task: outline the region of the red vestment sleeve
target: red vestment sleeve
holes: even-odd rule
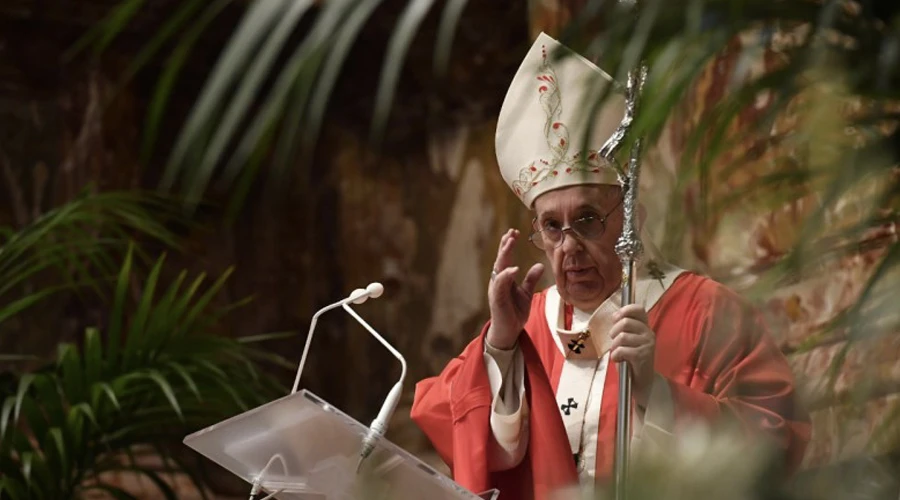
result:
[[[483,360],[485,327],[480,336],[471,342],[460,355],[452,360],[438,376],[423,380],[417,384],[411,417],[427,436],[441,457],[451,469],[454,480],[473,492],[481,492],[493,488],[499,488],[504,498],[527,500],[548,498],[552,491],[577,482],[577,475],[565,431],[555,403],[555,395],[536,349],[527,334],[520,335],[518,344],[524,358],[526,396],[531,407],[528,450],[522,462],[512,469],[498,472],[490,463],[489,447],[494,444],[490,424],[492,396],[486,368]]]
[[[710,420],[725,418],[735,418],[747,431],[768,436],[783,453],[789,472],[795,471],[799,466],[810,438],[811,426],[808,413],[797,401],[793,375],[786,359],[770,335],[759,313],[732,292],[712,281],[705,281],[697,291],[695,304],[683,313],[685,331],[698,332],[691,354],[693,371],[677,378],[687,383],[680,383],[669,379],[674,408],[676,425],[698,415]]]
[[[459,356],[451,360],[439,376],[427,378],[417,383],[411,413],[411,417],[427,436],[444,462],[453,469],[454,444],[453,440],[454,405],[459,410],[471,411],[481,406],[491,407],[492,397],[486,371],[483,367],[483,360],[482,356],[484,345],[481,335],[469,344]],[[462,395],[466,397],[453,400],[453,395]],[[461,419],[465,414],[455,416]]]

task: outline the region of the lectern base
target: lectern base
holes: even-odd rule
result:
[[[479,500],[496,500],[499,493],[496,489],[475,495],[406,451],[382,438],[357,473],[359,452],[368,428],[308,391],[303,390],[254,409],[187,436],[184,443],[252,485],[257,484],[268,493],[279,492],[273,497],[282,500]]]

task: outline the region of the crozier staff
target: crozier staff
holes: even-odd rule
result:
[[[476,338],[439,375],[419,382],[411,415],[452,470],[454,479],[474,492],[497,487],[505,499],[542,499],[563,488],[609,482],[614,457],[618,386],[617,362],[627,362],[633,373],[633,445],[637,453],[644,446],[666,447],[667,439],[692,420],[733,419],[749,432],[763,436],[779,446],[789,469],[798,466],[810,435],[807,413],[795,405],[794,380],[786,360],[764,328],[760,315],[720,283],[662,262],[648,241],[634,281],[636,303],[621,308],[622,267],[614,247],[622,229],[622,193],[615,169],[597,153],[623,118],[624,101],[620,96],[602,109],[587,137],[588,118],[582,110],[591,108],[599,84],[609,84],[612,78],[584,58],[569,51],[552,38],[542,33],[528,52],[510,86],[499,117],[496,135],[497,156],[502,176],[516,196],[534,213],[533,230],[527,240],[545,252],[556,285],[536,293],[535,288],[545,269],[536,263],[523,273],[512,260],[513,248],[527,238],[515,228],[502,235],[488,288],[491,318]]]

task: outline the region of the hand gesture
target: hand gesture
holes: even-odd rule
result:
[[[545,268],[540,263],[533,265],[520,285],[515,281],[519,268],[512,265],[512,251],[520,234],[518,230],[510,229],[502,236],[488,291],[488,297],[491,315],[491,322],[487,335],[487,343],[495,348],[507,350],[513,348],[529,316],[533,291]]]
[[[633,379],[634,399],[642,407],[646,408],[655,375],[654,363],[655,349],[655,334],[648,325],[648,317],[644,308],[639,305],[632,304],[622,307],[614,317],[616,322],[610,331],[612,341],[610,358],[614,362],[626,361],[632,372]]]

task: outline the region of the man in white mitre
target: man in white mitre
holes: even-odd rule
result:
[[[797,468],[811,433],[807,414],[795,404],[794,379],[785,358],[769,335],[759,314],[728,288],[705,277],[662,263],[649,243],[635,278],[636,304],[621,307],[622,265],[614,249],[623,227],[623,195],[614,166],[597,153],[621,121],[626,106],[620,89],[613,90],[613,103],[605,102],[593,129],[586,118],[601,85],[609,85],[613,79],[590,62],[541,33],[525,57],[507,93],[497,124],[496,151],[502,177],[534,217],[529,242],[546,253],[556,285],[534,293],[545,266],[535,263],[519,282],[519,268],[512,261],[513,250],[524,236],[513,228],[502,236],[488,290],[491,318],[478,336],[437,376],[419,382],[411,414],[451,469],[455,480],[473,492],[499,488],[504,499],[545,499],[554,492],[574,486],[606,484],[610,479],[613,465],[618,392],[617,362],[626,362],[633,375],[633,443],[663,442],[691,421],[715,422],[725,418],[739,423],[748,434],[765,436],[776,445],[788,470]]]

